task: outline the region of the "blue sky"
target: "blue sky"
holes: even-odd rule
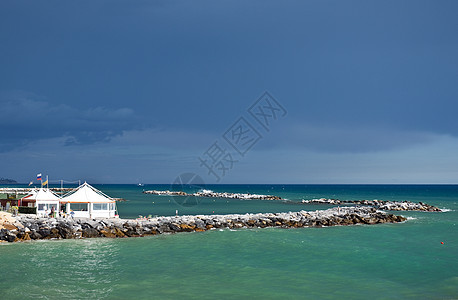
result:
[[[18,1],[0,1],[0,133],[0,175],[28,183],[38,173],[49,174],[51,179],[86,180],[96,183],[169,183],[182,172],[198,173],[209,184],[217,180],[199,161],[216,141],[236,161],[221,177],[219,183],[458,183],[458,32],[458,1],[360,1]],[[244,117],[262,137],[243,157],[225,143],[223,135],[240,117]],[[265,91],[269,92],[287,112],[273,121],[267,131],[246,111]]]

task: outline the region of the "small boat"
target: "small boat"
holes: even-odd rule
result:
[[[136,185],[143,187],[145,185],[143,183],[139,183]]]

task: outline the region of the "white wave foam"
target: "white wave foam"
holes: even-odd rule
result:
[[[451,209],[441,208],[441,211],[444,212],[448,212],[455,211]]]

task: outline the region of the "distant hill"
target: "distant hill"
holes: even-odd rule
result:
[[[0,178],[0,184],[17,184],[17,181],[10,179],[4,178]]]

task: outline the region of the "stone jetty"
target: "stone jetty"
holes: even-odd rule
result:
[[[188,193],[181,191],[168,191],[170,190],[163,191],[151,190],[147,190],[142,193],[149,194],[159,195],[182,196],[193,196],[197,197],[220,198],[226,198],[248,200],[282,200],[282,198],[278,196],[268,195],[264,195],[245,193],[233,193],[223,192],[221,193],[208,190],[204,190],[194,193]]]
[[[442,210],[436,207],[422,202],[416,203],[408,201],[399,202],[395,201],[371,200],[344,200],[332,199],[320,198],[322,199],[302,200],[302,203],[307,204],[320,204],[343,205],[363,205],[372,206],[376,208],[384,210],[399,211],[422,211],[437,212],[441,212]]]
[[[0,223],[0,241],[12,242],[45,239],[73,239],[103,237],[113,238],[132,237],[183,232],[198,232],[217,229],[264,228],[268,227],[291,228],[365,224],[374,224],[404,222],[406,218],[381,211],[371,207],[341,207],[325,210],[292,212],[282,213],[237,214],[223,215],[196,215],[159,217],[139,220],[127,219],[104,219],[38,218],[34,215],[21,215],[14,217],[9,216]]]

